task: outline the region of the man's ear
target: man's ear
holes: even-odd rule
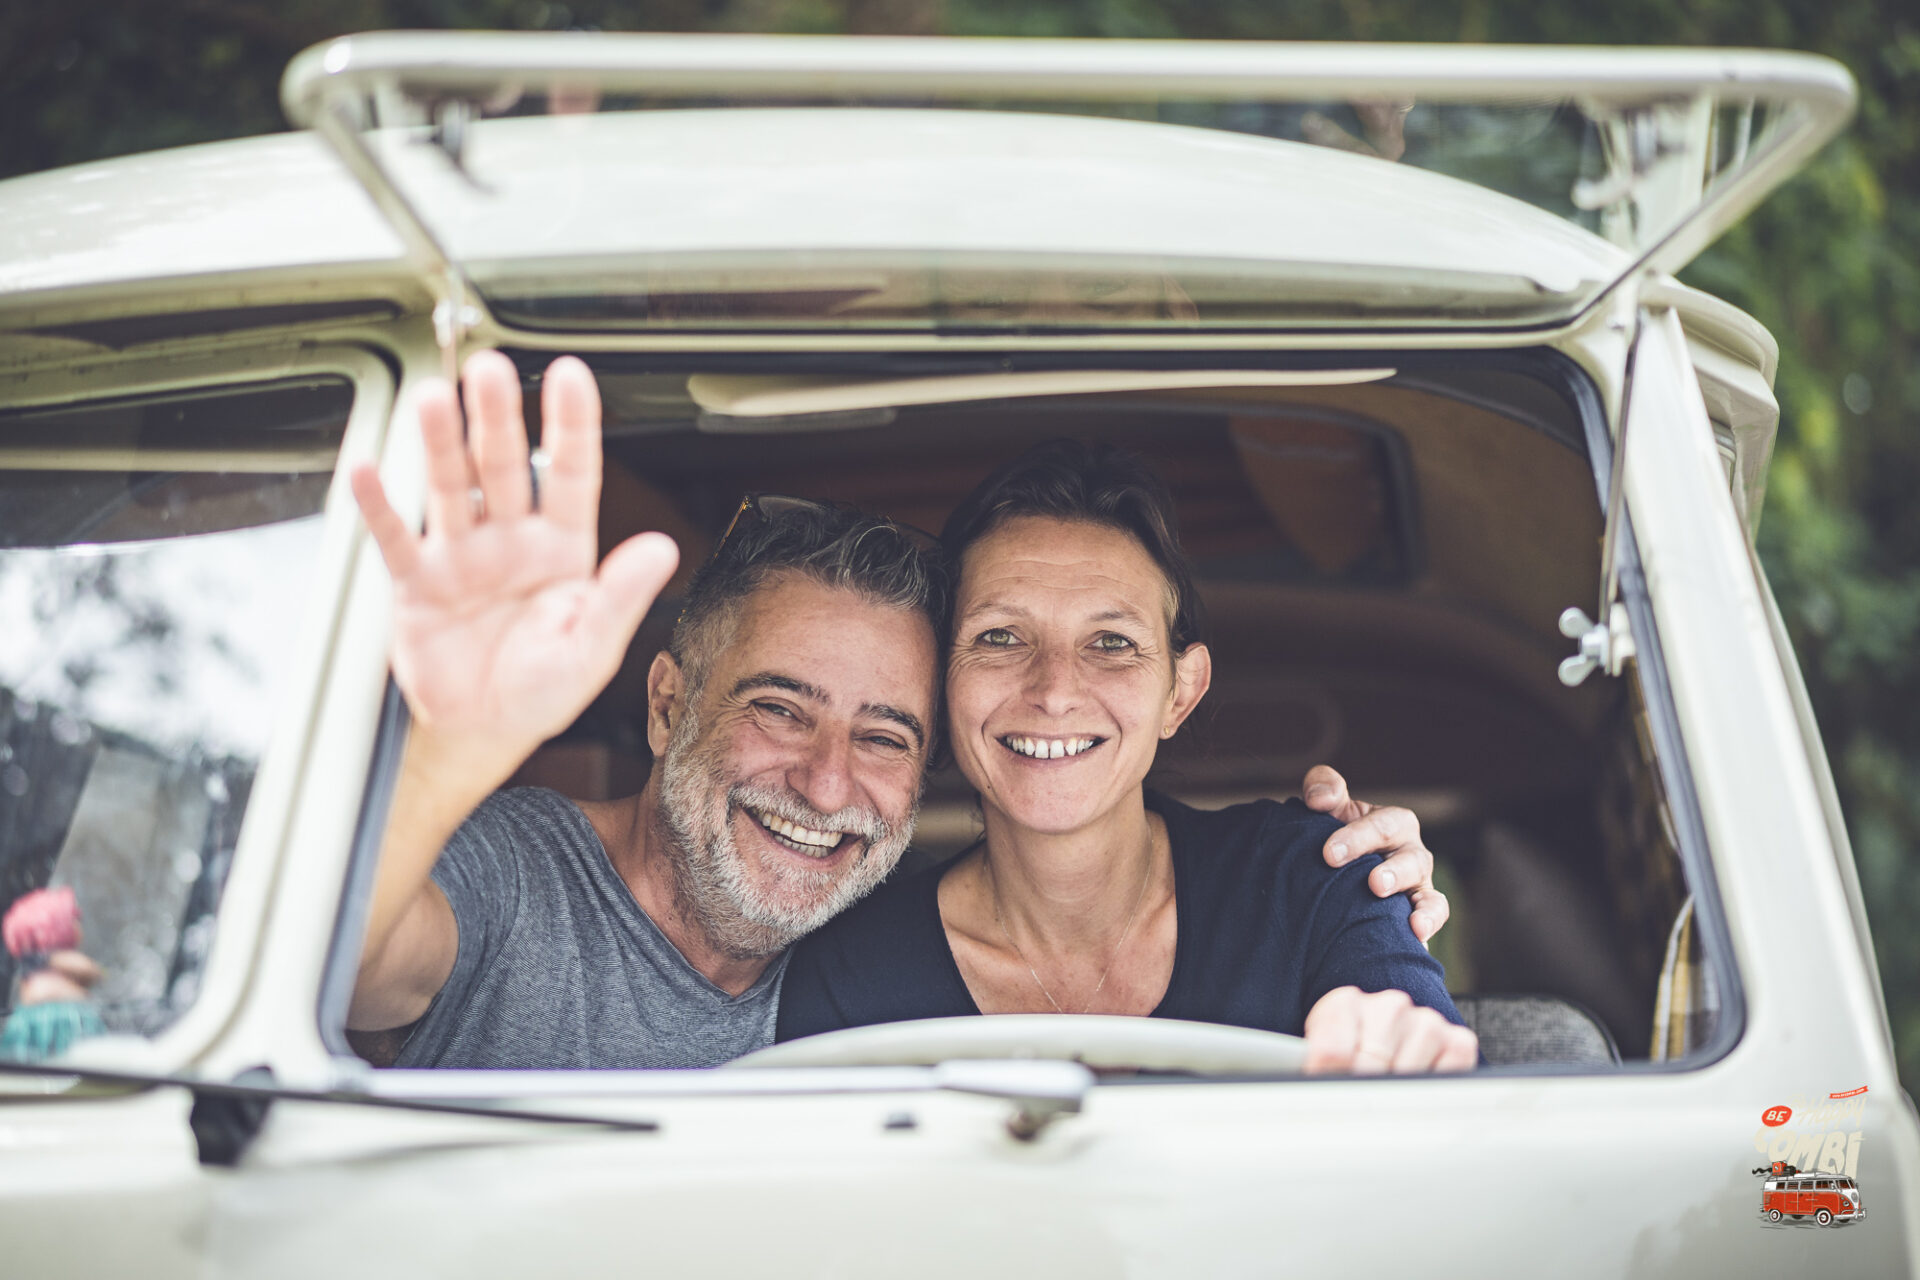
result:
[[[674,728],[686,712],[687,684],[684,671],[668,651],[663,650],[657,653],[650,666],[647,681],[647,737],[650,748],[656,757],[664,755]]]
[[[1211,657],[1207,645],[1195,643],[1175,660],[1175,681],[1161,735],[1164,739],[1170,737],[1191,713],[1208,691],[1211,681]]]

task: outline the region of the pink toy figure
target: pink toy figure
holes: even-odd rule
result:
[[[0,920],[0,938],[21,972],[16,1007],[0,1031],[0,1056],[36,1060],[63,1053],[74,1041],[106,1032],[98,1013],[87,1000],[87,992],[102,975],[98,966],[78,949],[83,941],[78,904],[70,887],[32,891],[18,899]]]
[[[72,887],[62,887],[32,891],[18,899],[0,921],[0,935],[8,952],[17,958],[77,947],[81,940],[80,913]]]

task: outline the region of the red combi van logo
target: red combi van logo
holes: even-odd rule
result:
[[[1768,1108],[1762,1115],[1763,1124],[1770,1127],[1777,1127],[1784,1124],[1790,1119],[1792,1112],[1791,1108],[1783,1105]]]
[[[1765,1177],[1759,1215],[1768,1222],[1779,1223],[1785,1218],[1810,1219],[1822,1227],[1859,1221],[1865,1217],[1857,1181],[1841,1174],[1803,1173],[1792,1165],[1776,1162],[1770,1166],[1753,1172]]]

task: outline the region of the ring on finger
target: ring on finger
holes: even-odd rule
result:
[[[551,465],[551,457],[544,448],[535,448],[529,456],[530,501],[532,511],[540,510],[543,480]]]
[[[1393,1055],[1391,1049],[1383,1051],[1377,1046],[1363,1043],[1356,1050],[1353,1057],[1352,1068],[1354,1074],[1387,1074],[1391,1068]]]

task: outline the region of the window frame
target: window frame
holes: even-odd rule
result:
[[[1638,675],[1653,731],[1656,768],[1670,806],[1679,857],[1693,892],[1708,963],[1721,986],[1722,1007],[1714,1033],[1706,1043],[1673,1061],[1630,1061],[1603,1071],[1554,1063],[1482,1067],[1474,1076],[1539,1078],[1694,1074],[1724,1058],[1745,1034],[1745,997],[1654,615],[1630,520],[1620,545],[1621,590],[1639,657]],[[350,1073],[372,1092],[412,1097],[439,1097],[433,1081],[444,1077],[448,1096],[547,1096],[555,1091],[555,1072],[371,1069],[349,1049],[343,1033],[381,832],[403,750],[409,717],[390,679],[377,714],[380,728],[367,759],[367,776],[349,864],[314,1011],[334,1072]],[[1614,444],[1601,391],[1590,372],[1565,352],[1547,346],[1465,352],[1438,347],[1417,351],[1243,351],[1197,348],[1118,353],[1108,350],[1007,352],[993,358],[995,369],[1063,369],[1093,367],[1199,368],[1396,366],[1401,374],[1471,364],[1529,375],[1564,397],[1583,435],[1577,441],[1523,413],[1510,414],[1519,429],[1543,431],[1583,453],[1592,467],[1603,512]],[[885,349],[854,353],[711,353],[681,357],[596,351],[590,358],[647,369],[664,366],[725,372],[844,373],[853,367],[877,377],[972,371],[980,357],[959,352],[938,355]],[[614,1069],[576,1073],[595,1082],[582,1089],[598,1096],[767,1095],[793,1091],[787,1070],[729,1072]],[[856,1066],[826,1068],[851,1091],[885,1091],[890,1068]],[[546,354],[536,347],[507,348],[526,368]],[[1292,1077],[1219,1077],[1217,1082],[1286,1083]],[[1152,1083],[1111,1079],[1101,1084]]]
[[[154,1072],[176,1072],[201,1059],[228,1029],[245,998],[262,982],[256,965],[295,804],[302,783],[341,616],[342,590],[350,575],[359,539],[347,477],[353,463],[376,458],[394,400],[395,379],[390,364],[364,348],[347,345],[291,346],[285,343],[191,354],[154,354],[67,362],[19,374],[0,403],[5,410],[65,408],[159,396],[224,393],[316,376],[338,377],[352,388],[352,400],[323,505],[320,541],[310,572],[308,611],[280,682],[273,691],[274,717],[238,832],[232,862],[218,900],[212,941],[196,998],[170,1025],[145,1042],[114,1039],[89,1051],[96,1065]],[[33,1087],[31,1081],[0,1078],[0,1094]]]

